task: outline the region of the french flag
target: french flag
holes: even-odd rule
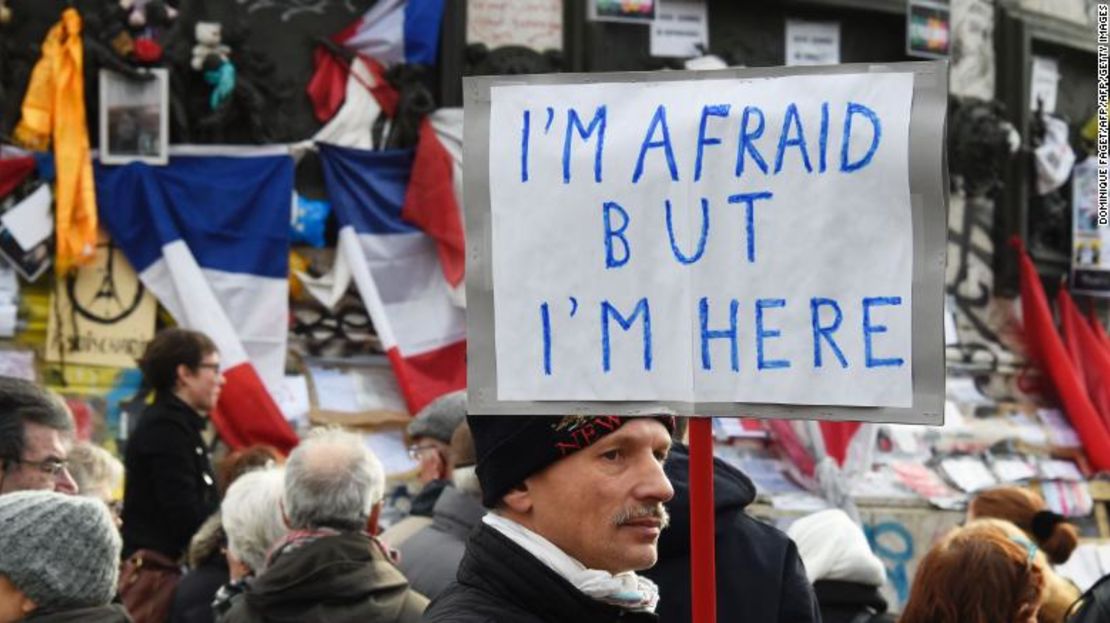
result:
[[[457,204],[453,200],[450,171],[442,179],[446,191],[431,196],[444,199],[429,202],[429,190],[409,181],[416,156],[412,150],[371,151],[322,144],[318,145],[327,191],[340,226],[338,251],[343,254],[393,368],[410,413],[415,413],[440,395],[466,387],[465,311],[452,302],[451,285],[461,280],[463,271],[462,234]]]
[[[298,441],[266,387],[277,387],[283,378],[287,336],[289,224],[293,186],[293,162],[286,150],[284,155],[174,155],[167,166],[150,166],[139,162],[115,167],[96,165],[95,179],[102,220],[111,237],[131,262],[143,283],[181,326],[206,333],[217,345],[226,382],[212,418],[222,438],[234,449],[256,443],[268,443],[287,453]]]
[[[373,59],[387,67],[400,63],[434,65],[437,57],[440,26],[443,15],[444,0],[378,0],[363,16],[332,37],[333,41],[359,54]]]
[[[397,94],[384,78],[386,68],[402,63],[435,66],[438,51],[439,33],[443,15],[443,0],[379,0],[364,15],[330,38],[331,42],[354,53],[356,58],[350,61],[339,58],[323,46],[317,46],[314,55],[314,73],[305,89],[318,120],[323,123],[331,119],[342,105],[350,76],[372,92],[385,114],[390,118],[394,115],[397,103]],[[374,76],[370,80],[357,75],[357,64],[362,61]]]

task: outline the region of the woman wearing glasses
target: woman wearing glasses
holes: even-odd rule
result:
[[[161,621],[168,609],[174,586],[180,575],[179,562],[196,530],[218,508],[219,496],[206,444],[202,436],[209,412],[215,407],[224,380],[219,370],[219,353],[210,338],[196,331],[174,328],[160,331],[149,344],[139,364],[146,384],[155,390],[155,400],[144,411],[125,451],[126,481],[123,512],[123,555],[127,560],[121,580],[121,596],[136,621]]]

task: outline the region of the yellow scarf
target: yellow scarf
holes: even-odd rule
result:
[[[50,145],[52,137],[55,162],[56,274],[64,274],[73,267],[93,260],[97,238],[97,210],[86,118],[83,77],[82,19],[75,9],[69,8],[63,12],[61,21],[52,27],[43,42],[41,58],[35,66],[22,107],[22,116],[14,134],[15,140],[31,150],[44,150]]]

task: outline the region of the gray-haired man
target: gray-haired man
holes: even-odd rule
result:
[[[371,621],[407,623],[419,621],[428,600],[410,589],[406,580],[390,560],[385,548],[373,537],[384,492],[384,472],[378,459],[365,447],[358,436],[335,429],[317,429],[292,452],[285,467],[283,506],[290,533],[274,546],[264,572],[236,599],[220,621],[236,623],[284,620],[308,623],[340,621]]]

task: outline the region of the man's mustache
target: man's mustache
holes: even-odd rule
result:
[[[612,520],[613,524],[618,527],[630,522],[646,518],[653,518],[659,520],[661,529],[669,526],[670,520],[669,514],[662,503],[657,504],[632,507],[624,509],[615,515]]]

